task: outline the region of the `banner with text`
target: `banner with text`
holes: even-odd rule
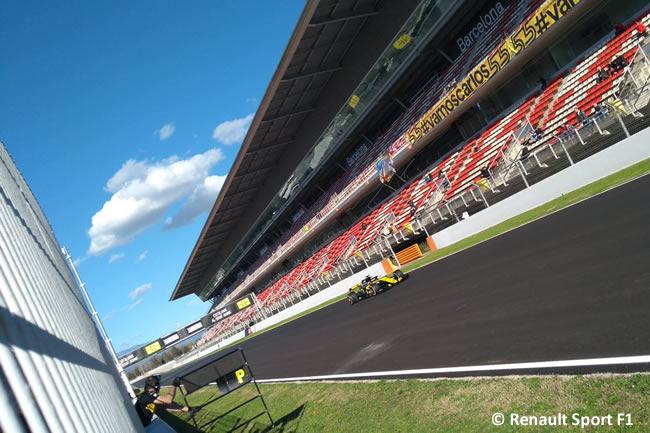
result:
[[[480,63],[453,89],[441,100],[435,105],[406,132],[407,138],[412,145],[420,140],[459,106],[501,70],[519,53],[529,46],[545,32],[578,4],[582,0],[546,0],[531,17],[524,22],[491,53]]]
[[[253,305],[255,300],[250,294],[242,298],[226,305],[221,309],[211,312],[202,318],[187,325],[172,333],[162,337],[126,355],[119,358],[120,365],[125,368],[144,359],[156,354],[202,331],[207,329],[217,323]]]

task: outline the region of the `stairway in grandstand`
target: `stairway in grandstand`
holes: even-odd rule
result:
[[[597,83],[597,69],[608,63],[619,51],[630,61],[637,47],[638,38],[632,25],[621,35],[611,37],[583,58],[576,61],[574,66],[552,78],[544,91],[532,93],[506,115],[493,121],[485,130],[445,157],[436,165],[418,176],[306,260],[280,278],[258,295],[258,299],[269,312],[283,308],[309,295],[309,286],[339,264],[362,253],[364,258],[373,256],[385,246],[378,240],[384,237],[391,243],[401,241],[400,234],[391,233],[389,225],[401,231],[418,231],[410,202],[419,210],[426,208],[430,210],[472,190],[482,167],[498,168],[502,166],[512,135],[523,121],[527,120],[534,126],[541,125],[545,133],[530,151],[537,157],[528,159],[523,167],[531,184],[567,167],[570,163],[565,157],[556,154],[553,148],[557,140],[553,133],[563,123],[575,124],[574,107],[579,107],[589,115],[595,105],[613,95],[624,79],[621,71],[601,83]],[[355,185],[365,182],[369,173],[373,171],[376,158],[397,140],[415,119],[435,102],[433,95],[439,95],[444,83],[440,80],[430,84],[414,103],[412,112],[408,111],[391,126],[357,163],[348,176],[341,177],[296,223],[296,230],[280,238],[253,267],[265,263],[273,252],[291,247],[291,241],[314,215],[331,211],[336,205],[337,196]],[[610,135],[591,134],[584,145],[576,140],[567,143],[572,159],[576,162],[620,140],[623,135],[622,128],[611,117],[603,127],[609,129]],[[525,188],[524,180],[514,170],[505,180],[506,184],[484,193],[489,202],[499,201]],[[250,309],[220,323],[208,333],[204,342],[214,338],[220,333],[240,327],[254,319],[255,309]],[[501,21],[506,24],[519,21],[536,7],[537,0],[522,0],[511,3],[511,17],[505,15]],[[436,221],[435,212],[433,219],[436,230],[454,222],[453,211],[444,210],[438,213],[443,221]],[[650,115],[650,108],[646,107],[641,110],[646,117],[627,125],[630,132],[646,126]],[[479,199],[465,203],[465,210],[472,214],[484,206]],[[479,58],[483,48],[472,47],[463,60]],[[495,26],[488,36],[494,40],[500,34]],[[443,173],[449,182],[445,189],[441,188]],[[650,14],[643,17],[644,24],[650,25]],[[455,75],[445,74],[450,79]]]

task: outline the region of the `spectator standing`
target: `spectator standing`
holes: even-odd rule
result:
[[[576,127],[579,127],[583,125],[588,119],[584,111],[582,110],[578,107],[575,108],[576,123]]]

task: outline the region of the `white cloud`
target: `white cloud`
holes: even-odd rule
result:
[[[210,176],[206,178],[202,184],[197,185],[193,192],[174,217],[166,219],[163,229],[171,229],[180,227],[191,224],[197,216],[209,211],[212,207],[224,183],[226,176]]]
[[[108,181],[104,188],[106,192],[115,193],[130,182],[137,180],[148,170],[149,164],[143,160],[139,162],[131,159],[125,162],[122,166]]]
[[[218,125],[214,130],[212,138],[221,142],[226,145],[230,145],[242,142],[253,118],[254,114],[252,113],[243,118],[226,121]]]
[[[148,250],[145,250],[137,257],[136,262],[141,262],[147,258],[148,254]]]
[[[83,262],[88,258],[86,257],[80,257],[74,260],[73,259],[73,263],[75,267],[79,267],[82,262]]]
[[[194,194],[198,186],[205,184],[211,168],[224,158],[221,149],[215,148],[186,159],[173,157],[157,162],[128,160],[107,182],[105,189],[113,195],[92,218],[92,225],[88,233],[91,241],[88,253],[92,255],[99,255],[113,248],[125,244],[161,220],[167,211],[175,202],[180,201]]]
[[[168,139],[174,133],[175,127],[173,123],[174,122],[166,124],[164,126],[154,132],[155,135],[158,135],[161,141]]]
[[[143,302],[143,299],[138,299],[138,300],[131,304],[128,308],[129,310],[133,310],[135,308]]]
[[[187,303],[187,306],[191,306],[196,304],[198,302],[198,298],[194,297],[196,298],[194,298]]]
[[[112,254],[108,260],[109,264],[111,264],[123,258],[126,255],[123,253],[120,253],[116,254]]]
[[[152,288],[153,287],[151,283],[147,283],[138,287],[131,292],[128,295],[130,299],[134,300],[141,297],[145,294],[149,292]]]
[[[106,322],[110,321],[114,319],[117,313],[116,311],[112,311],[110,312],[104,316],[103,321]]]
[[[247,102],[245,103],[253,104],[253,105],[258,103],[258,98],[256,97],[247,97],[245,101]]]

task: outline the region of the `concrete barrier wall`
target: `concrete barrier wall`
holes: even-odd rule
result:
[[[468,218],[432,235],[434,242],[438,248],[443,248],[484,230],[515,216],[548,202],[574,190],[593,182],[650,157],[650,129],[646,129],[610,147],[587,158],[564,170],[524,190],[473,215]]]

